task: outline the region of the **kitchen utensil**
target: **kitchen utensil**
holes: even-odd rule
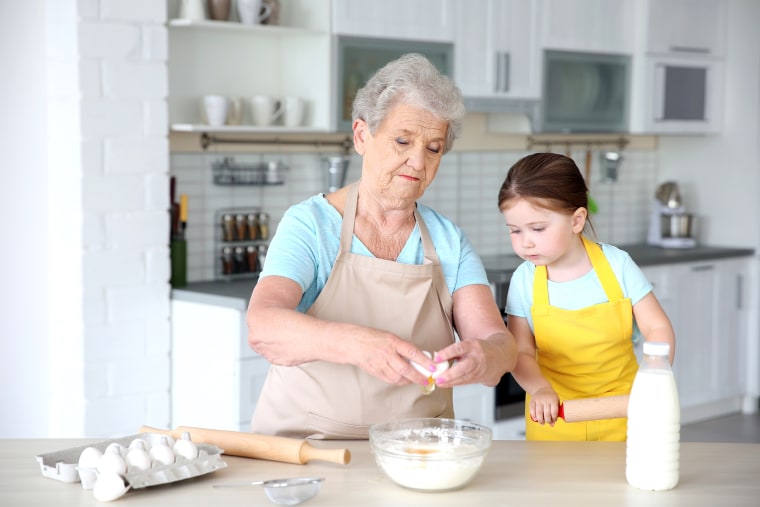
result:
[[[655,194],[657,199],[662,205],[673,209],[681,207],[682,203],[679,189],[677,183],[673,181],[666,181],[658,186]]]
[[[274,123],[283,113],[283,102],[275,97],[264,95],[256,95],[250,98],[251,105],[252,121],[255,126],[268,126]]]
[[[628,404],[629,395],[619,395],[619,396],[566,400],[560,404],[558,416],[563,418],[567,423],[595,420],[626,417]]]
[[[344,156],[332,156],[325,159],[327,166],[327,182],[328,192],[333,192],[344,186],[350,159]]]
[[[566,400],[559,405],[558,417],[563,419],[568,423],[607,419],[627,417],[627,411],[629,395],[613,396]]]
[[[220,21],[226,21],[229,19],[231,8],[231,0],[208,0],[208,7],[209,15],[210,19]]]
[[[273,502],[280,505],[296,505],[306,501],[316,496],[319,491],[324,478],[314,477],[300,477],[298,478],[285,478],[262,481],[245,481],[213,484],[213,488],[259,485],[263,486],[266,496]]]
[[[468,421],[439,418],[418,418],[416,419],[405,419],[375,424],[369,428],[369,438],[372,452],[378,465],[390,479],[399,485],[411,489],[429,492],[447,491],[463,487],[476,475],[483,463],[492,443],[492,429]]]
[[[270,4],[265,3],[261,0],[236,0],[236,9],[241,23],[247,25],[252,25],[259,24],[270,16],[272,8]]]
[[[142,433],[156,433],[171,436],[176,439],[181,438],[182,432],[189,432],[193,442],[212,444],[222,448],[224,454],[236,456],[269,460],[297,464],[304,464],[313,460],[319,460],[342,464],[348,464],[351,455],[349,449],[322,449],[313,447],[305,440],[283,437],[233,431],[181,426],[172,429],[160,429],[144,426],[138,430]]]
[[[596,214],[598,211],[598,206],[596,202],[593,198],[590,193],[590,179],[591,173],[592,155],[592,151],[590,147],[587,147],[586,152],[584,171],[584,176],[586,184],[588,188],[588,209],[591,214]]]
[[[603,152],[600,157],[603,164],[604,173],[603,171],[605,181],[612,182],[617,181],[619,164],[622,160],[622,157],[620,153],[615,151],[610,151],[606,152]]]

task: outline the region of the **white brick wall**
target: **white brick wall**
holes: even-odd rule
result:
[[[51,406],[67,415],[53,420],[50,432],[57,436],[113,436],[134,433],[143,423],[166,428],[169,422],[169,311],[168,206],[167,77],[166,2],[151,0],[68,0],[54,3],[62,15],[48,23],[55,59],[48,65],[58,79],[50,91],[51,128],[53,163],[61,177],[53,182],[71,191],[63,194],[61,218],[50,220],[60,226],[57,294],[60,311],[55,322],[62,331],[51,338],[60,341],[54,354],[54,398]]]
[[[326,189],[325,167],[319,153],[275,153],[245,154],[230,152],[213,151],[206,153],[174,153],[171,157],[171,174],[177,177],[177,193],[188,193],[189,204],[188,253],[188,281],[200,281],[214,279],[219,254],[213,246],[216,231],[215,213],[217,209],[235,207],[260,207],[271,214],[272,233],[287,206]],[[465,232],[480,254],[512,253],[511,245],[496,202],[499,189],[509,168],[527,152],[504,151],[500,152],[452,152],[444,157],[436,179],[421,200],[455,221]],[[593,160],[591,174],[591,193],[599,204],[600,213],[591,217],[599,240],[621,244],[645,241],[649,217],[649,207],[657,183],[656,152],[627,150],[624,154],[617,183],[603,183],[597,152]],[[211,163],[225,156],[234,156],[237,163],[250,163],[280,159],[290,167],[284,186],[242,187],[214,186],[212,178]],[[359,178],[361,159],[354,154],[346,181]],[[584,159],[585,152],[572,154],[579,163]]]

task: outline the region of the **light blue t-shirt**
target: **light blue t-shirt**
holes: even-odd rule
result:
[[[608,301],[596,271],[592,269],[589,273],[575,280],[564,282],[548,281],[550,305],[568,310],[576,310]],[[653,287],[628,253],[614,246],[599,242],[625,297],[634,305],[652,291]],[[516,269],[511,278],[507,297],[506,314],[526,318],[533,333],[534,327],[531,312],[533,301],[533,282],[536,265],[526,260]],[[633,333],[633,342],[639,342],[641,335],[634,318]]]
[[[305,313],[312,305],[324,287],[329,276],[339,249],[342,216],[327,200],[322,193],[288,208],[279,224],[270,244],[260,278],[277,275],[292,279],[300,285],[304,293],[297,309]],[[447,218],[422,204],[418,204],[417,209],[427,227],[440,262],[449,291],[453,294],[459,288],[474,284],[488,285],[488,280],[481,260],[472,247],[462,230]],[[418,224],[414,228],[396,261],[405,264],[423,264],[424,254]],[[368,256],[374,256],[358,238],[354,235],[351,248],[352,253]]]

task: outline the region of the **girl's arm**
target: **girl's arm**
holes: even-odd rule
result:
[[[512,333],[517,343],[518,353],[517,363],[512,373],[513,377],[524,390],[531,395],[530,413],[532,418],[539,423],[545,423],[554,424],[557,418],[559,407],[559,398],[550,383],[542,374],[536,360],[536,348],[535,339],[526,318],[508,315],[508,328]]]
[[[633,313],[638,326],[642,333],[646,341],[668,343],[670,346],[669,362],[672,364],[674,360],[675,350],[675,334],[669,319],[653,292],[650,292],[633,306]]]

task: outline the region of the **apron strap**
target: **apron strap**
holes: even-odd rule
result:
[[[582,237],[583,242],[593,267],[599,279],[607,297],[610,302],[618,301],[624,298],[624,295],[617,279],[609,263],[604,254],[600,245],[587,239],[588,238]]]

